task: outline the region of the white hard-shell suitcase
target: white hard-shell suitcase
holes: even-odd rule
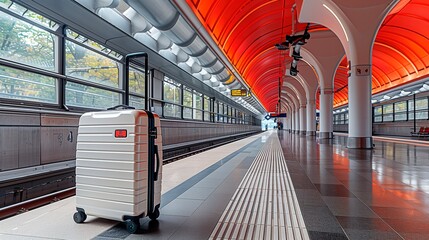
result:
[[[161,197],[162,165],[162,140],[159,116],[143,110],[112,110],[110,111],[90,112],[82,115],[79,122],[76,161],[76,207],[77,211],[74,215],[74,220],[78,223],[85,221],[87,214],[113,220],[125,221],[129,232],[134,233],[139,228],[139,219],[146,216],[155,219],[159,216],[159,209]]]

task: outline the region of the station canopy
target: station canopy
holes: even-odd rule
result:
[[[269,112],[275,111],[279,96],[278,95],[279,79],[283,79],[287,66],[286,62],[290,62],[289,51],[279,51],[274,45],[285,41],[285,36],[304,31],[306,23],[291,24],[296,17],[297,11],[292,11],[294,1],[270,0],[237,0],[233,1],[227,0],[208,1],[196,0],[185,0],[212,38],[221,49],[255,95]],[[429,2],[425,0],[401,0],[391,11],[385,19],[378,33],[373,47],[372,76],[372,87],[373,95],[426,77],[429,73],[429,14]],[[338,107],[348,103],[347,59],[344,57],[337,70],[334,81],[334,106]],[[328,30],[323,26],[312,24],[309,32]]]

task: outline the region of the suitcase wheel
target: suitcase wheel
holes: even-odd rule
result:
[[[127,219],[125,222],[127,231],[131,234],[132,234],[136,233],[139,227],[139,224],[137,222],[130,219]]]
[[[155,207],[154,211],[150,214],[149,213],[149,217],[151,220],[155,220],[160,216],[159,205]]]
[[[84,212],[78,211],[74,213],[73,218],[76,223],[82,223],[86,220],[87,216]]]

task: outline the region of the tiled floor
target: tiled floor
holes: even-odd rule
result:
[[[392,141],[375,141],[375,148],[371,150],[350,150],[345,147],[347,141],[346,137],[337,136],[332,140],[317,141],[317,139],[295,135],[283,131],[278,133],[292,178],[297,196],[309,234],[312,239],[429,239],[429,145],[419,144],[405,144]]]
[[[350,150],[345,147],[347,139],[338,135],[332,140],[319,140],[315,138],[290,134],[285,131],[271,134],[278,137],[308,234],[311,239],[429,239],[429,146],[422,143],[412,143],[406,144],[387,139],[375,142],[375,150]],[[163,171],[164,177],[161,215],[158,221],[142,220],[142,230],[137,234],[131,235],[117,222],[89,216],[86,224],[75,224],[72,219],[74,208],[74,198],[67,199],[0,222],[0,239],[169,239],[207,239],[216,227],[240,183],[268,138],[269,132],[220,147],[165,166]]]

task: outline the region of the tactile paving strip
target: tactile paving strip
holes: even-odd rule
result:
[[[209,239],[309,239],[308,233],[305,226],[296,196],[277,135],[272,134],[268,139],[261,151],[258,154],[239,186],[221,217]]]

